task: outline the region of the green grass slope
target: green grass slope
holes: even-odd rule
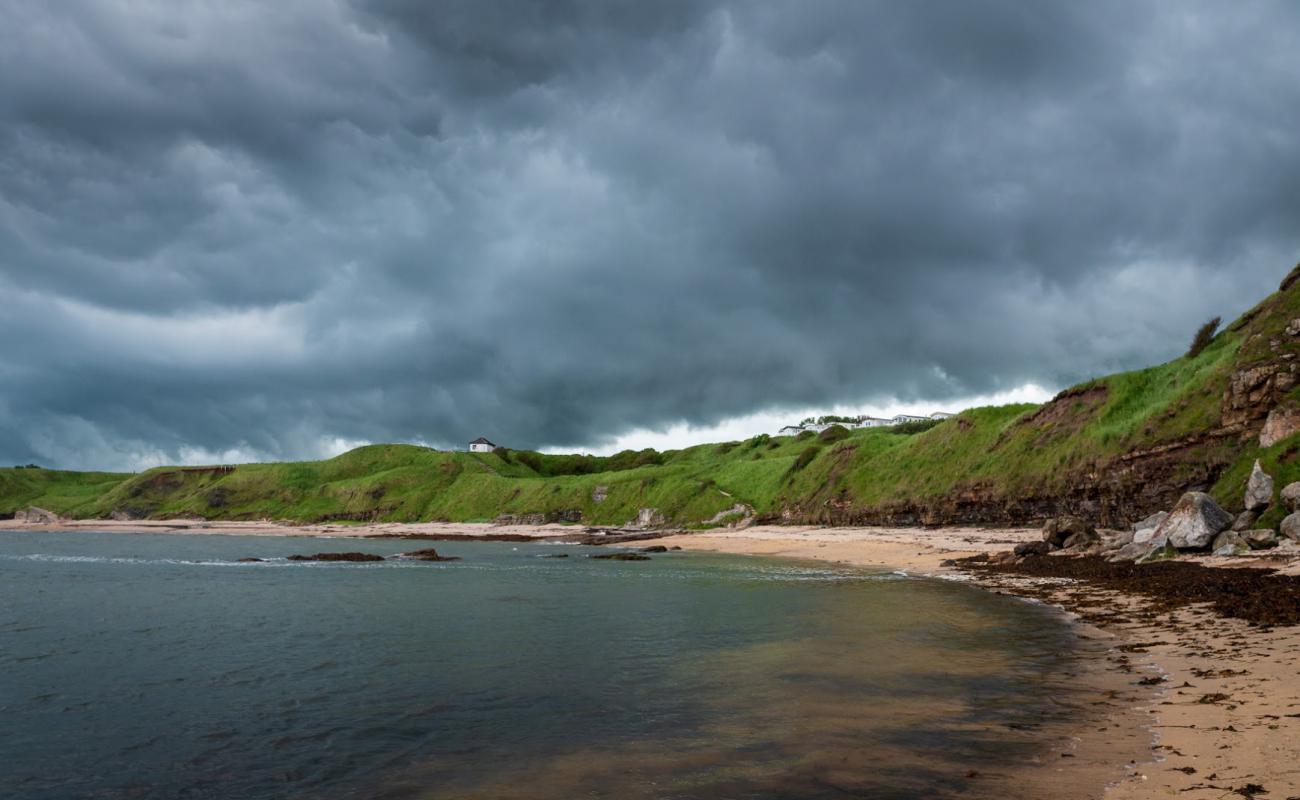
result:
[[[1297,338],[1286,333],[1291,321],[1300,318],[1300,267],[1276,293],[1217,335],[1201,353],[1142,370],[1108,376],[1072,387],[1049,403],[972,409],[936,425],[851,431],[836,427],[819,436],[767,437],[659,453],[649,450],[599,457],[500,450],[487,454],[444,452],[411,445],[369,445],[325,461],[239,465],[234,471],[162,467],[134,475],[0,468],[0,516],[32,504],[81,518],[123,513],[143,517],[197,516],[210,519],[461,521],[491,520],[504,515],[595,524],[624,524],[651,507],[672,523],[697,526],[738,503],[748,504],[762,519],[834,523],[891,522],[1021,522],[1070,510],[1114,525],[1166,506],[1188,487],[1211,490],[1230,510],[1238,507],[1248,472],[1256,457],[1278,478],[1278,486],[1300,479],[1300,440],[1295,436],[1266,449],[1257,443],[1264,416],[1275,406],[1300,407],[1296,378]]]

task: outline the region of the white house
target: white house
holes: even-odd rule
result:
[[[480,452],[484,453],[491,452],[496,446],[495,444],[483,437],[479,437],[469,443],[469,452]]]
[[[954,414],[947,412],[933,412],[929,418],[933,420],[942,420],[950,418],[954,416]]]
[[[802,427],[798,426],[789,425],[781,428],[778,432],[778,436],[796,436],[804,430]]]
[[[853,426],[857,428],[870,428],[890,426],[895,423],[888,419],[867,416],[862,418]]]
[[[911,422],[927,421],[931,418],[920,416],[900,414],[892,418],[891,424],[896,425]]]

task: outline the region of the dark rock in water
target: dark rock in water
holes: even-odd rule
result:
[[[556,559],[562,559],[569,558],[569,553],[548,553],[540,556],[541,558]]]
[[[1015,545],[1013,552],[1016,556],[1045,555],[1051,551],[1052,545],[1046,541],[1038,541],[1036,542],[1026,542]]]
[[[1187,492],[1177,503],[1167,519],[1157,528],[1156,537],[1167,537],[1168,543],[1177,549],[1196,549],[1208,547],[1217,535],[1232,525],[1234,518],[1220,507],[1209,495],[1201,492]]]
[[[442,556],[434,548],[429,548],[401,554],[402,558],[426,561],[451,561],[460,560],[459,557]]]
[[[639,553],[620,552],[616,553],[606,553],[589,556],[593,559],[602,560],[633,561],[646,561],[651,560],[650,557]]]
[[[676,551],[681,551],[683,548],[680,546],[672,546],[669,550]]]
[[[668,552],[668,548],[666,546],[658,545],[641,548],[639,550],[640,553],[663,553]]]
[[[1246,511],[1260,512],[1272,505],[1274,486],[1274,479],[1262,470],[1261,462],[1257,459],[1253,466],[1252,472],[1248,480],[1244,501]]]
[[[385,560],[382,556],[358,552],[342,552],[340,553],[319,553],[311,555],[289,555],[286,560],[295,561],[351,562],[375,562]]]
[[[264,562],[264,559],[255,557],[246,557],[237,559],[237,563],[260,563]]]
[[[1068,516],[1048,520],[1045,524],[1042,531],[1042,540],[1047,543],[1053,548],[1059,548],[1065,545],[1066,540],[1075,535],[1095,532],[1094,528],[1084,520],[1077,517]]]

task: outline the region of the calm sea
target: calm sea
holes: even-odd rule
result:
[[[956,583],[753,558],[671,553],[641,563],[589,560],[591,548],[544,544],[432,543],[458,563],[234,563],[239,557],[353,550],[389,555],[430,543],[374,540],[8,532],[0,535],[0,798],[32,798],[899,798],[994,795],[996,789],[971,774],[1006,773],[1043,756],[1043,727],[1063,722],[1081,706],[1069,700],[1080,640],[1052,611]]]

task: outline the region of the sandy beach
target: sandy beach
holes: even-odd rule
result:
[[[1085,638],[1095,638],[1107,646],[1106,667],[1112,689],[1097,702],[1106,708],[1107,725],[1080,732],[1060,763],[1046,764],[1034,781],[1040,789],[1064,781],[1096,781],[1099,797],[1122,799],[1178,796],[1195,800],[1231,796],[1300,797],[1300,628],[1259,626],[1194,607],[1171,613],[1146,613],[1143,597],[1123,595],[1077,581],[963,571],[953,560],[981,553],[998,553],[1039,538],[1038,529],[938,528],[834,528],[755,526],[746,529],[667,533],[652,544],[696,550],[820,561],[975,582],[993,590],[1058,605],[1077,621]],[[443,523],[291,526],[267,522],[209,522],[186,520],[112,521],[80,520],[38,525],[0,520],[0,530],[24,530],[322,537],[426,537],[444,539],[514,536],[556,541],[583,534],[583,527],[568,525],[539,526]],[[1241,559],[1198,559],[1208,566],[1240,566]],[[1266,564],[1292,574],[1298,566],[1294,560]],[[1130,763],[1113,763],[1124,752],[1139,753]]]

